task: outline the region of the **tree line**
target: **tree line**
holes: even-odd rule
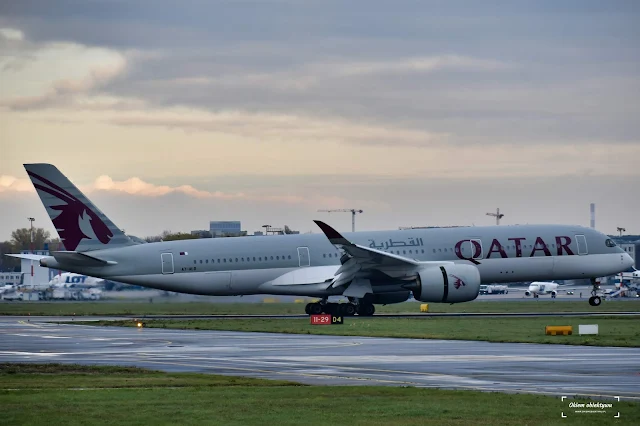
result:
[[[10,272],[19,271],[20,267],[20,259],[7,256],[4,254],[19,253],[23,250],[30,250],[32,246],[30,232],[30,228],[20,228],[15,230],[11,234],[11,239],[0,243],[0,271],[8,271]],[[33,228],[33,250],[44,250],[47,243],[49,250],[64,250],[63,246],[58,238],[52,239],[49,232],[42,228]]]

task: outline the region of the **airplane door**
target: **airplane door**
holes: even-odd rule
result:
[[[471,241],[472,257],[474,259],[482,259],[483,257],[483,252],[482,241],[479,239],[472,239]]]
[[[583,235],[575,235],[576,239],[578,248],[578,254],[581,255],[587,255],[588,253],[588,249],[586,239],[587,238]]]
[[[310,266],[310,258],[309,251],[308,247],[299,247],[297,248],[299,260],[299,266],[301,267],[305,267]]]
[[[483,252],[482,241],[479,239],[470,239],[464,241],[460,246],[456,246],[456,250],[459,256],[465,259],[483,259]]]
[[[171,253],[162,253],[161,255],[162,269],[162,273],[165,274],[173,274],[174,272],[173,254]]]

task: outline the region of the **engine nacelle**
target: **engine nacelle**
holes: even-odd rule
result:
[[[413,291],[414,298],[419,301],[424,302],[431,302],[454,303],[470,301],[476,299],[479,293],[481,280],[479,271],[475,266],[469,265],[450,265],[452,266],[429,267],[423,269],[418,272],[417,287]]]
[[[554,298],[555,297],[557,296],[557,292],[556,291],[552,291],[551,294]]]
[[[531,294],[532,293],[528,290],[524,292],[525,296],[530,296]]]

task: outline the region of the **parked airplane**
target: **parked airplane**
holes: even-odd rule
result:
[[[75,273],[66,272],[55,276],[50,280],[49,285],[55,288],[88,288],[101,286],[105,284],[105,280],[102,279]]]
[[[541,295],[551,295],[552,298],[555,298],[560,291],[567,291],[572,289],[570,288],[561,286],[557,283],[553,282],[544,282],[537,281],[530,283],[528,289],[524,292],[525,296],[529,296],[533,295],[534,298],[537,298]]]
[[[262,294],[308,296],[320,298],[320,302],[307,304],[305,311],[309,314],[328,313],[373,315],[375,304],[403,303],[412,294],[416,300],[427,302],[458,303],[474,300],[478,296],[480,284],[535,280],[591,278],[594,288],[589,304],[600,305],[600,299],[595,293],[595,278],[624,271],[633,264],[632,258],[605,235],[590,228],[561,225],[531,225],[441,228],[349,233],[342,235],[322,221],[315,221],[324,234],[311,234],[257,237],[214,238],[138,244],[129,238],[84,196],[55,166],[48,164],[26,164],[25,168],[67,250],[52,252],[50,256],[12,255],[37,260],[44,266],[120,282],[177,292],[208,295],[239,295]],[[326,302],[331,295],[345,295],[352,302],[338,305]]]
[[[8,285],[0,286],[0,295],[14,292],[16,288],[16,285],[12,284],[6,284]]]

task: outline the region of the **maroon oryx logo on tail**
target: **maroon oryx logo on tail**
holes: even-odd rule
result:
[[[100,219],[96,213],[67,191],[50,181],[32,172],[27,173],[33,178],[38,180],[45,185],[33,182],[35,188],[53,196],[62,202],[62,204],[45,206],[60,212],[52,221],[57,231],[66,250],[74,251],[77,248],[82,239],[92,239],[97,238],[101,243],[106,244],[111,240],[113,234],[108,228],[106,224]],[[88,235],[92,229],[94,236]]]
[[[454,285],[455,289],[459,289],[462,286],[466,286],[466,283],[460,278],[452,274],[449,274],[449,278],[450,277],[454,279]]]

